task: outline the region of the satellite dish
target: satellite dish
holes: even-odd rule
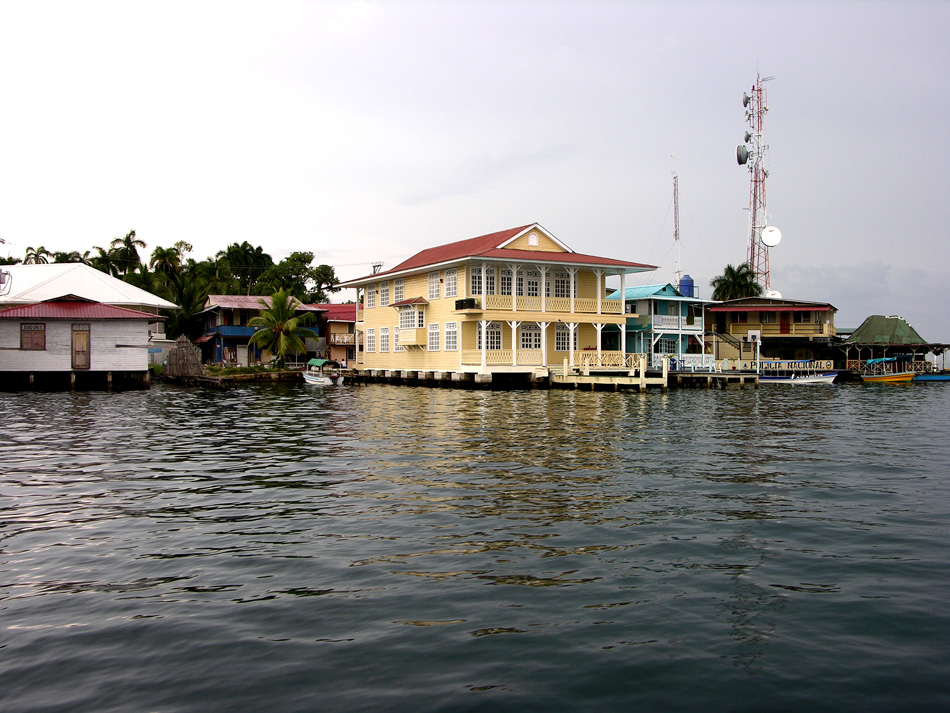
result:
[[[747,163],[749,156],[749,152],[747,147],[743,145],[738,145],[736,153],[737,160],[739,165],[743,165]]]
[[[743,95],[743,107],[747,107],[751,99],[748,94],[744,92]]]
[[[782,297],[781,293],[776,290],[770,290],[766,293],[765,297],[771,299],[781,299]]]
[[[750,141],[752,137],[750,133],[748,132],[746,132],[744,137],[744,141],[747,143],[750,142]]]
[[[769,226],[762,230],[760,238],[763,244],[770,248],[778,245],[781,240],[781,232],[777,227]]]

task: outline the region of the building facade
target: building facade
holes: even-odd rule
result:
[[[627,322],[622,301],[607,299],[606,278],[618,276],[623,290],[626,274],[656,269],[649,265],[577,253],[536,223],[422,251],[389,270],[340,284],[357,289],[359,306],[356,327],[359,338],[355,368],[369,370],[396,370],[475,374],[480,380],[490,380],[493,374],[517,373],[544,376],[550,368],[589,366],[593,368],[623,370],[629,367],[621,344],[606,349],[602,338],[606,327],[620,328]]]
[[[357,341],[356,325],[357,313],[357,306],[354,302],[344,304],[318,304],[313,306],[325,311],[324,315],[326,323],[326,338],[327,358],[336,361],[345,367],[356,363]]]

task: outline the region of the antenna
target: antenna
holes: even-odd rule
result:
[[[680,262],[680,248],[679,225],[678,190],[678,176],[675,169],[675,161],[671,155],[671,161],[674,161],[672,170],[673,182],[674,223],[674,231],[673,235],[675,250],[675,277],[678,288],[682,278]]]
[[[376,262],[372,263],[372,274],[378,274],[384,263],[382,262]]]
[[[769,248],[778,245],[782,235],[777,228],[767,228],[766,197],[765,182],[768,175],[765,165],[768,146],[765,142],[763,120],[768,108],[763,83],[775,77],[762,78],[757,74],[756,82],[751,89],[751,94],[743,93],[742,102],[749,127],[744,136],[745,145],[738,145],[736,153],[738,165],[747,165],[751,175],[750,192],[749,236],[747,258],[756,280],[766,292],[770,291]]]

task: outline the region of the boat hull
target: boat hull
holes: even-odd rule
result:
[[[342,385],[343,381],[343,376],[341,375],[334,377],[324,375],[304,373],[303,377],[306,383],[313,385],[327,386],[338,385]]]
[[[760,384],[829,384],[834,382],[837,375],[836,371],[821,373],[797,374],[760,376],[759,379]]]
[[[902,383],[911,382],[915,376],[915,372],[901,372],[899,373],[873,374],[868,375],[862,373],[861,377],[865,383]]]

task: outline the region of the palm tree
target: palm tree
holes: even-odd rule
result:
[[[118,276],[120,272],[115,250],[109,248],[108,250],[98,246],[93,247],[99,253],[88,259],[88,264],[98,270],[106,273],[114,277]]]
[[[251,337],[248,343],[256,345],[276,355],[278,368],[282,368],[287,354],[305,352],[307,348],[302,338],[307,337],[318,338],[317,332],[301,326],[313,319],[313,312],[305,312],[297,317],[296,312],[299,302],[284,290],[279,290],[272,295],[269,302],[263,298],[258,301],[262,306],[260,315],[252,318],[248,322],[249,326],[260,327]]]
[[[23,264],[48,264],[52,255],[45,247],[41,246],[37,248],[27,247]]]
[[[736,267],[728,263],[722,275],[713,278],[709,285],[713,288],[712,300],[723,301],[748,297],[754,297],[763,295],[763,288],[755,279],[755,274],[751,267],[748,263],[743,263]]]
[[[245,241],[240,245],[236,243],[229,245],[227,249],[216,254],[217,259],[223,259],[229,267],[244,294],[250,295],[253,287],[265,270],[274,265],[271,255],[264,253],[261,246],[254,247]]]
[[[138,248],[146,248],[145,242],[136,238],[136,231],[132,230],[123,237],[118,237],[112,240],[110,247],[115,254],[115,260],[118,264],[120,272],[124,275],[137,269],[140,262],[140,258],[138,252]]]
[[[159,246],[154,249],[152,253],[149,265],[155,272],[169,276],[178,272],[181,266],[181,257],[179,251],[175,248],[164,248]]]

